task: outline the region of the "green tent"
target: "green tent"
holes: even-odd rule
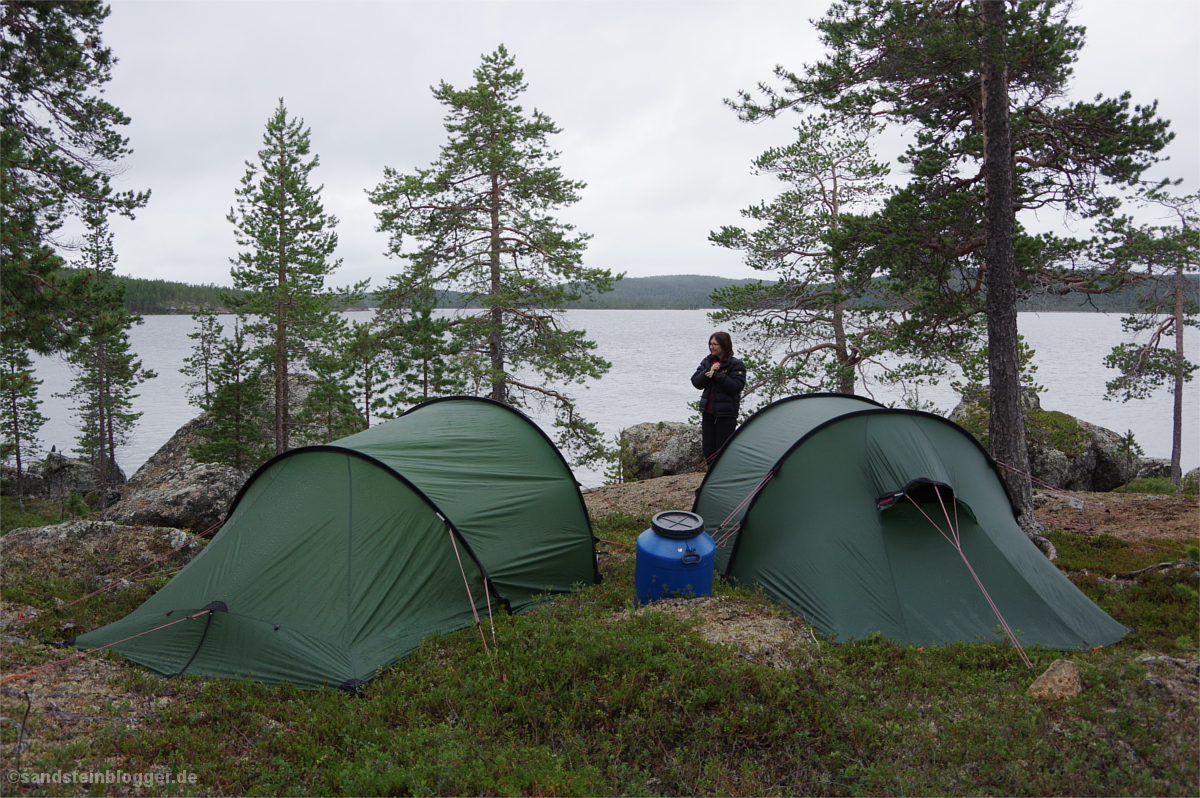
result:
[[[559,451],[540,429],[522,413],[492,400],[457,397],[426,402],[396,419],[327,445],[299,448],[273,458],[250,478],[233,502],[221,532],[171,582],[126,618],[77,638],[76,645],[89,648],[108,646],[156,672],[239,678],[312,687],[327,685],[355,689],[431,634],[465,627],[501,607],[520,613],[540,596],[598,582],[593,534],[578,485]]]
[[[945,418],[923,412],[886,408],[873,401],[841,394],[814,394],[783,399],[758,411],[734,434],[705,477],[693,506],[718,544],[714,563],[718,574],[758,586],[799,613],[818,629],[846,641],[876,632],[903,643],[920,645],[1002,639],[1005,623],[1021,644],[1057,649],[1087,648],[1114,643],[1128,631],[1082,594],[1024,535],[996,464],[971,435]]]

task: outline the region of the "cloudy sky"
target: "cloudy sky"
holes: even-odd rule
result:
[[[586,264],[637,277],[672,273],[754,277],[735,255],[707,243],[708,231],[739,220],[738,210],[773,193],[770,179],[750,176],[749,161],[767,147],[789,143],[792,125],[784,119],[751,126],[738,121],[721,101],[768,78],[775,63],[798,69],[822,53],[810,22],[828,8],[824,0],[671,2],[601,0],[365,2],[115,0],[103,35],[120,60],[106,96],[133,119],[127,130],[134,153],[126,162],[121,185],[154,192],[135,222],[114,221],[120,273],[144,278],[229,285],[229,259],[238,252],[227,215],[245,164],[260,148],[263,126],[280,99],[310,127],[326,209],[340,218],[337,286],[369,277],[376,286],[395,270],[363,190],[379,184],[385,165],[407,172],[433,162],[445,140],[444,111],[429,89],[441,81],[465,89],[482,55],[505,43],[529,85],[521,104],[545,112],[564,131],[553,139],[565,176],[588,183],[581,202],[558,215],[593,236]],[[1186,190],[1200,190],[1200,4],[1192,0],[1077,0],[1074,20],[1089,30],[1071,94],[1079,99],[1130,91],[1138,104],[1156,101],[1178,136],[1154,177],[1183,177]]]

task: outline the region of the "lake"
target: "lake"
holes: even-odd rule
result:
[[[576,396],[582,416],[595,423],[609,442],[623,429],[642,422],[688,421],[699,393],[690,385],[689,377],[707,352],[707,336],[715,329],[704,310],[570,310],[565,315],[570,326],[585,329],[613,369],[601,379],[567,387],[566,393]],[[1085,313],[1021,313],[1018,321],[1021,333],[1036,352],[1037,382],[1047,388],[1040,398],[1044,409],[1061,411],[1122,434],[1131,429],[1147,456],[1170,458],[1172,403],[1166,390],[1149,399],[1123,403],[1103,400],[1105,384],[1116,373],[1102,365],[1104,356],[1123,339],[1119,314]],[[144,324],[130,330],[131,347],[159,377],[142,385],[133,408],[143,414],[129,444],[118,449],[118,462],[130,476],[180,427],[199,412],[187,403],[181,366],[193,343],[187,336],[195,328],[189,316],[147,316]],[[71,373],[60,358],[41,358],[36,361],[43,415],[50,419],[38,435],[46,449],[71,450],[77,433],[68,401],[51,396],[69,389]],[[1200,466],[1200,441],[1195,424],[1200,417],[1200,385],[1193,380],[1185,390],[1183,471]],[[945,415],[959,400],[947,383],[922,389],[921,400],[930,401]],[[586,488],[604,484],[603,469],[576,469],[576,477]],[[1200,336],[1190,329],[1186,355],[1193,362],[1200,361]],[[529,413],[554,438],[552,409]],[[901,396],[878,391],[871,397],[885,404],[899,403]],[[228,329],[232,317],[221,319]]]

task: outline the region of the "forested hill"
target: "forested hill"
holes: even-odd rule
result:
[[[613,291],[566,305],[567,308],[617,309],[697,309],[714,307],[710,297],[714,290],[731,285],[743,285],[758,281],[749,279],[735,280],[711,276],[691,275],[673,275],[636,278],[627,277],[615,283]]]
[[[143,315],[191,314],[204,307],[222,312],[228,310],[222,299],[223,294],[239,294],[231,288],[214,285],[196,285],[160,280],[150,280],[128,277],[121,277],[125,284],[126,310]]]
[[[754,281],[695,275],[672,275],[649,277],[628,277],[616,283],[613,291],[568,305],[568,308],[618,309],[704,309],[713,307],[710,296],[715,289],[731,285],[743,285]],[[127,309],[143,315],[168,314],[190,314],[203,307],[226,311],[221,294],[238,293],[229,288],[213,285],[193,285],[176,282],[125,277]],[[1112,295],[1069,295],[1064,297],[1044,296],[1020,303],[1020,310],[1053,311],[1088,311],[1127,312],[1134,309],[1137,288]],[[1200,275],[1190,274],[1189,296],[1192,302],[1200,301]],[[453,293],[444,302],[444,306],[457,306]]]

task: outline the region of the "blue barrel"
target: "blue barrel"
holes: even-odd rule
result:
[[[651,527],[643,532],[637,539],[635,577],[635,587],[638,603],[644,604],[676,594],[688,596],[711,596],[715,558],[715,545],[713,539],[705,532],[703,519],[697,514],[684,511],[668,511],[656,514],[652,519]]]

